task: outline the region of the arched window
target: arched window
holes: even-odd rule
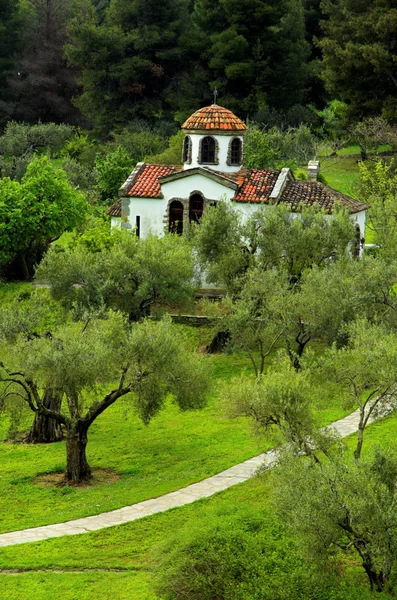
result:
[[[238,138],[233,138],[230,144],[230,165],[240,165],[242,162],[242,143],[240,139]]]
[[[192,194],[189,201],[189,221],[199,223],[202,215],[204,206],[204,202],[203,197],[199,194]]]
[[[182,162],[186,163],[190,163],[191,162],[192,144],[190,136],[185,136],[183,146],[183,151]]]
[[[207,136],[202,139],[201,144],[201,158],[200,162],[203,164],[216,164],[216,144],[215,139],[209,136]]]
[[[183,231],[183,205],[180,201],[174,200],[169,207],[169,232],[179,234],[177,235],[182,235]]]

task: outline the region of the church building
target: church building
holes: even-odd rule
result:
[[[315,206],[332,215],[335,205],[345,206],[349,211],[356,226],[358,241],[365,237],[366,212],[368,205],[340,193],[316,180],[318,163],[309,163],[309,178],[308,182],[296,181],[290,169],[286,168],[280,170],[244,168],[244,139],[247,129],[246,125],[228,109],[215,104],[200,109],[187,119],[182,128],[185,133],[182,155],[183,165],[167,165],[138,163],[119,191],[119,200],[107,211],[112,219],[112,225],[134,230],[137,236],[145,237],[151,232],[160,236],[169,231],[182,235],[190,222],[199,220],[208,205],[216,204],[221,198],[229,201],[246,219],[261,206],[284,204],[288,206],[292,213],[298,213],[305,206]]]

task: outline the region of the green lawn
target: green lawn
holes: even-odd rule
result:
[[[266,474],[234,487],[211,498],[202,500],[192,505],[176,509],[131,523],[93,533],[0,549],[0,569],[22,571],[22,573],[0,573],[0,589],[8,600],[19,600],[27,598],[38,600],[52,600],[55,586],[58,594],[67,599],[89,599],[104,600],[110,598],[137,600],[158,600],[151,588],[151,582],[156,566],[154,558],[158,547],[167,540],[186,535],[187,531],[198,525],[203,528],[216,523],[218,519],[232,519],[234,514],[245,507],[264,511],[271,518],[271,509],[269,502],[272,491],[272,474]],[[350,563],[344,572],[345,565],[341,561],[340,568],[341,572],[340,589],[331,596],[336,600],[355,599],[359,600],[384,599],[384,595],[368,592],[366,581],[360,570]],[[370,426],[366,435],[365,452],[379,444],[396,448],[395,432],[397,425],[397,416],[392,416]],[[351,436],[351,445],[356,437]]]
[[[346,156],[348,157],[338,157],[324,160],[321,164],[321,174],[326,178],[327,182],[330,186],[343,193],[353,197],[357,197],[357,186],[359,179],[359,169],[356,157]]]
[[[164,494],[203,479],[260,453],[274,445],[274,440],[260,441],[252,435],[250,426],[245,418],[229,420],[225,415],[219,401],[219,390],[232,376],[251,371],[250,361],[245,356],[214,355],[205,357],[214,379],[214,388],[207,407],[203,410],[183,413],[171,402],[148,426],[144,425],[129,407],[128,400],[114,405],[96,420],[89,432],[88,459],[92,468],[104,470],[97,476],[106,477],[104,481],[83,487],[58,487],[43,480],[43,474],[63,473],[65,465],[65,443],[35,445],[0,443],[1,461],[0,476],[0,532],[48,524],[100,513]],[[326,424],[347,414],[336,399],[332,404],[318,407],[321,423]],[[192,330],[192,336],[203,336],[203,330]],[[0,423],[4,434],[8,426],[4,419]]]

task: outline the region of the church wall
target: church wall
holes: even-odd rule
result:
[[[140,217],[140,237],[144,238],[148,236],[150,232],[160,236],[164,234],[164,225],[163,218],[167,208],[167,202],[165,199],[147,198],[131,198],[129,205],[129,214],[125,216],[127,221],[126,224],[128,229],[134,230],[136,229],[137,217]]]
[[[219,135],[211,134],[211,131],[205,134],[197,134],[189,133],[192,143],[191,163],[185,165],[185,169],[197,167],[204,167],[206,166],[215,170],[223,172],[238,172],[241,168],[241,166],[231,166],[227,164],[229,148],[229,143],[233,137],[238,137],[244,145],[244,140],[243,136],[234,136],[229,133],[226,135]],[[213,165],[208,164],[208,165],[199,163],[200,147],[201,140],[207,136],[213,137],[216,141],[218,145],[217,159],[217,164]]]
[[[199,174],[197,174],[167,183],[163,183],[161,187],[162,193],[167,201],[174,197],[179,198],[189,198],[190,194],[197,191],[201,192],[205,199],[218,200],[223,197],[230,199],[234,196],[235,190],[221,184],[209,178]]]

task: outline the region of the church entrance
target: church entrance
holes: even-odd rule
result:
[[[169,207],[169,233],[175,233],[179,235],[183,235],[183,212],[184,210],[183,205],[180,201],[174,200]]]
[[[199,223],[203,213],[204,203],[203,197],[199,194],[192,194],[189,201],[189,221]]]

